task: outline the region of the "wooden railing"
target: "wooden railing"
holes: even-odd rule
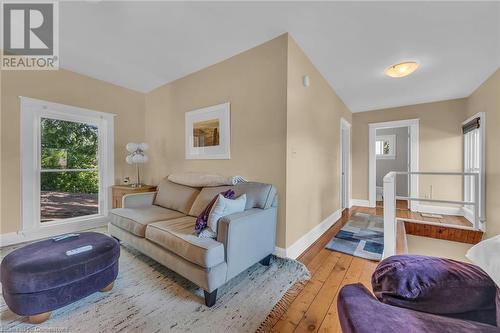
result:
[[[479,196],[479,173],[461,172],[389,172],[383,179],[384,184],[383,189],[384,211],[384,247],[383,258],[397,254],[397,227],[396,204],[396,200],[402,200],[426,202],[432,202],[450,204],[456,204],[464,206],[473,206],[473,225],[472,229],[478,230],[482,229],[480,217]],[[402,175],[415,176],[420,175],[443,176],[452,176],[473,177],[474,181],[474,201],[445,200],[413,197],[404,197],[396,195],[396,175]],[[455,227],[457,226],[442,222],[441,226],[446,226]],[[426,223],[424,220],[422,223]]]

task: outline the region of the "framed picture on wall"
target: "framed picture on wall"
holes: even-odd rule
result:
[[[185,113],[185,149],[186,159],[230,159],[230,102],[225,103],[187,112]]]

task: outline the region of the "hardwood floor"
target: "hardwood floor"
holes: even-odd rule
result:
[[[344,285],[359,282],[371,290],[371,276],[378,263],[368,260],[325,249],[326,244],[330,241],[354,213],[358,212],[376,215],[383,215],[383,208],[354,207],[345,210],[340,220],[328,230],[297,259],[308,267],[312,276],[303,289],[297,296],[286,311],[276,323],[273,328],[272,332],[303,332],[342,333],[337,312],[337,298],[338,292]],[[397,217],[408,217],[411,212],[401,209],[397,209]],[[400,226],[405,226],[408,234],[408,227],[416,228],[406,222]],[[451,236],[454,232],[445,232]]]
[[[408,210],[408,201],[404,200],[396,200],[396,209],[407,210]],[[376,201],[376,207],[381,208],[383,208],[383,201]]]
[[[297,259],[307,266],[311,273],[312,277],[295,299],[284,314],[273,327],[273,332],[341,332],[337,311],[337,299],[338,291],[346,284],[361,282],[371,290],[371,276],[378,262],[376,262],[325,249],[325,246],[347,221],[349,216],[362,209],[356,207],[345,211],[339,222],[333,226]]]
[[[439,214],[443,218],[435,218],[424,216],[421,213],[408,210],[408,206],[407,201],[403,200],[396,200],[396,208],[398,213],[398,217],[405,218],[422,221],[429,222],[444,224],[449,224],[468,227],[472,227],[472,223],[468,221],[465,217],[461,216]],[[376,201],[376,209],[377,215],[383,215],[383,201]]]

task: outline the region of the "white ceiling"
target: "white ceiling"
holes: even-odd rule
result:
[[[223,2],[103,2],[60,2],[60,51],[61,67],[122,86],[145,92],[246,50],[286,32],[292,35],[349,108],[355,112],[463,97],[467,96],[500,66],[500,2],[273,2]],[[405,60],[417,60],[421,66],[412,76],[399,79],[385,77],[383,72],[386,67]]]

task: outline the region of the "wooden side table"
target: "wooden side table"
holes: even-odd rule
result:
[[[123,196],[127,194],[147,192],[152,192],[156,191],[156,186],[150,185],[143,185],[140,187],[132,187],[132,185],[113,185],[112,188],[112,204],[113,208],[122,208],[122,200]]]

